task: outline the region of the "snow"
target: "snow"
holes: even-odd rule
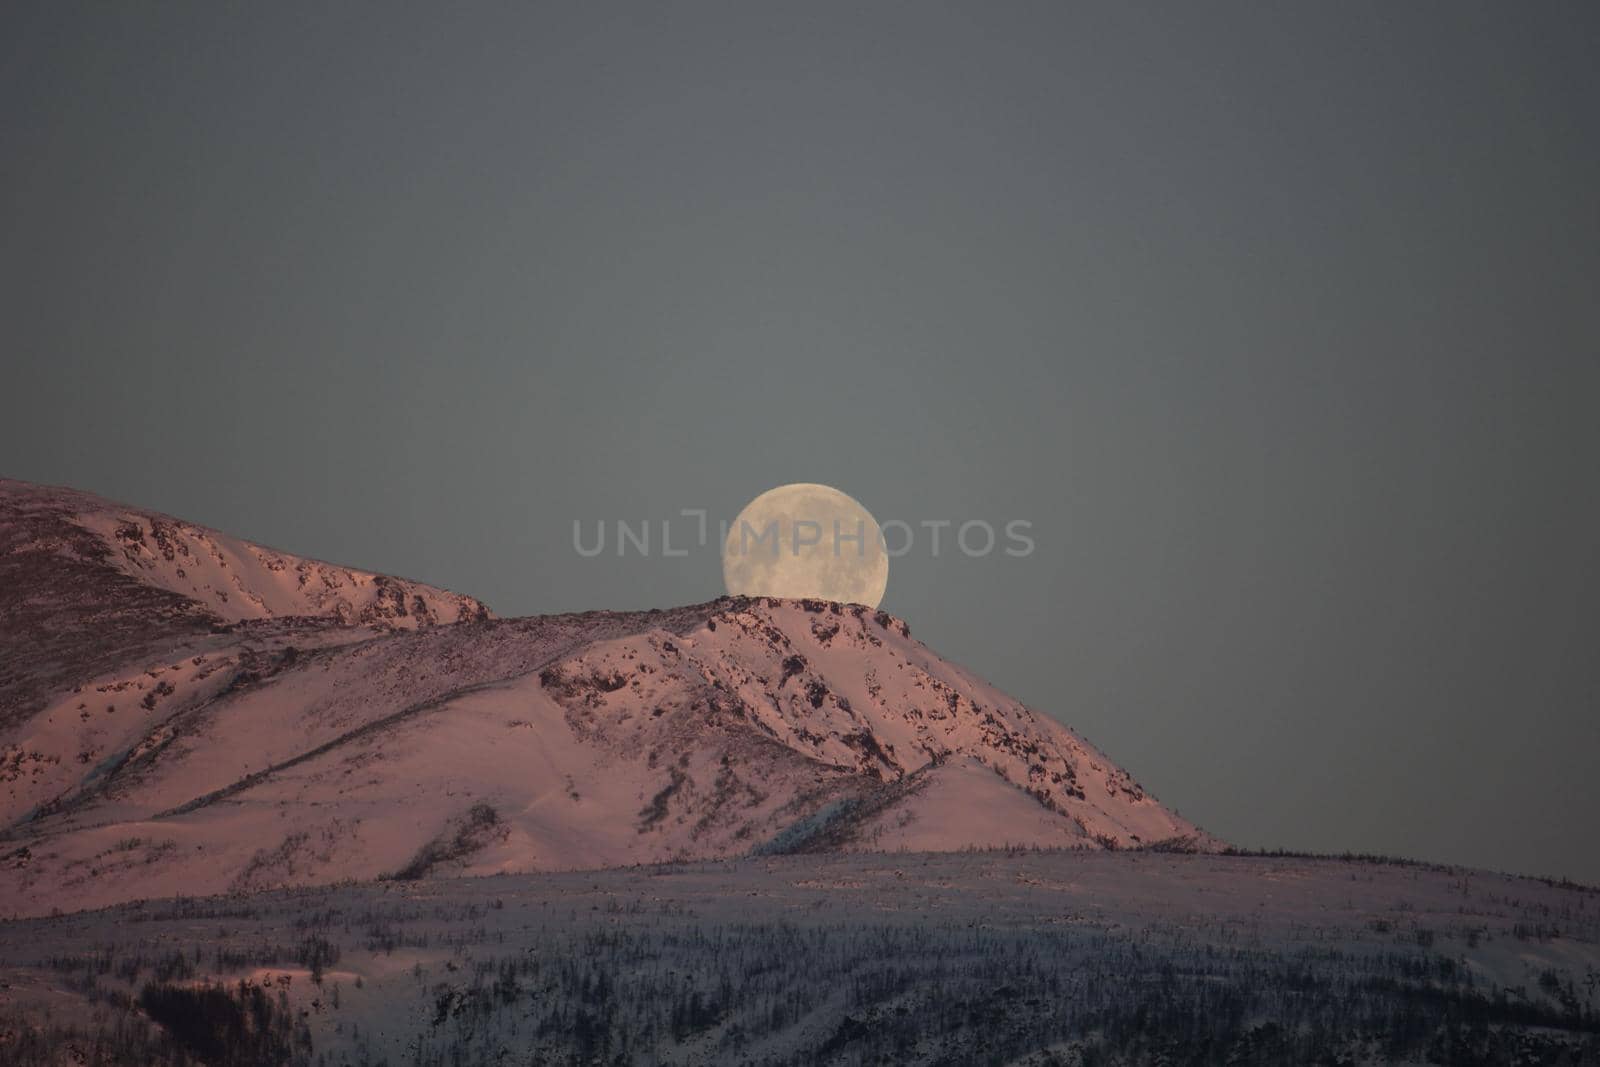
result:
[[[0,1033],[50,1017],[68,1046],[111,1031],[120,994],[133,998],[165,962],[182,956],[178,985],[249,980],[279,992],[316,1053],[334,1062],[492,1062],[508,1048],[515,1062],[590,1060],[575,1019],[630,1063],[854,1063],[891,1051],[895,1062],[1051,1062],[1023,1057],[1051,1048],[1066,1056],[1110,1042],[1126,1056],[1108,1062],[1194,1061],[1208,1046],[1159,1043],[1195,1039],[1246,1048],[1273,1035],[1255,1028],[1272,1021],[1361,1062],[1386,1062],[1407,1027],[1419,1063],[1444,1024],[1465,1008],[1492,1020],[1540,1019],[1519,1041],[1593,1042],[1596,989],[1584,980],[1600,963],[1600,891],[1458,869],[1342,860],[1112,852],[1001,850],[963,853],[831,853],[550,874],[379,883],[135,904],[65,917],[0,924]],[[316,972],[303,961],[311,944],[329,961]],[[701,1019],[684,1017],[696,994],[708,1006]],[[1288,1060],[1258,1050],[1258,1062]]]
[[[191,600],[227,622],[287,616],[322,616],[348,623],[380,623],[403,628],[448,623],[483,617],[487,610],[474,599],[406,580],[288,555],[199,526],[128,509],[108,508],[78,512],[76,521],[111,547],[110,561],[124,574]]]

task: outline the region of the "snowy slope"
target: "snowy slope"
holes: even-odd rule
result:
[[[262,614],[202,628],[152,624],[153,637],[56,679],[0,736],[0,916],[29,915],[141,898],[390,877],[586,868],[683,858],[865,849],[955,849],[1011,843],[1076,848],[1214,848],[1216,841],[1172,813],[1079,736],[937,657],[890,614],[826,602],[733,598],[667,611],[491,619],[476,601],[394,580],[281,556],[212,532],[104,508],[72,523],[109,552],[119,581],[105,584],[114,608],[127,587],[158,590],[217,620],[229,609]],[[141,521],[144,542],[117,530]]]
[[[411,628],[489,617],[487,608],[475,599],[414,582],[285,554],[202,527],[72,490],[0,479],[0,718],[0,728],[33,711],[52,688],[91,677],[112,666],[156,657],[169,645],[225,626],[276,619],[315,619],[348,627]]]
[[[1308,858],[1000,850],[964,854],[808,855],[552,874],[362,884],[222,898],[151,902],[58,918],[0,922],[0,1063],[87,1063],[89,1050],[117,1050],[123,1063],[160,1063],[163,1033],[137,1005],[150,986],[267,989],[284,1036],[297,1032],[296,1056],[258,1054],[244,1063],[626,1063],[646,1065],[1005,1064],[1594,1063],[1600,1051],[1600,890],[1453,868]]]
[[[226,622],[289,616],[316,616],[347,624],[370,623],[411,627],[488,617],[487,608],[475,599],[415,582],[290,555],[165,515],[132,508],[77,491],[0,479],[0,521],[15,538],[7,537],[8,556],[33,559],[34,573],[17,572],[12,595],[52,593],[51,557],[92,565],[101,571],[106,592],[127,588],[128,582],[172,594],[193,606],[189,610]],[[8,559],[7,578],[18,562]]]

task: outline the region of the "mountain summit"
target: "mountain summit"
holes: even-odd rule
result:
[[[0,482],[1,607],[7,619],[0,638],[0,917],[153,897],[432,874],[556,870],[711,857],[845,850],[948,850],[1006,845],[1207,850],[1220,843],[1161,805],[1080,736],[938,657],[890,613],[833,602],[734,597],[671,610],[494,619],[479,601],[424,585],[285,555],[195,526],[68,491]]]

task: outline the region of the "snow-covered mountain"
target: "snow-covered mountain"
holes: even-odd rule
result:
[[[423,585],[287,556],[212,531],[73,492],[0,482],[0,658],[0,915],[30,915],[141,898],[392,877],[586,868],[695,857],[874,849],[948,850],[1001,844],[1206,850],[1219,843],[1160,804],[1084,739],[933,654],[889,613],[830,602],[732,598],[667,611],[603,612],[497,620],[478,601]]]

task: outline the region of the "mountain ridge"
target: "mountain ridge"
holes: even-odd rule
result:
[[[476,599],[418,582],[293,555],[151,510],[133,507],[77,490],[0,478],[0,650],[0,728],[31,711],[48,687],[116,664],[118,659],[155,654],[162,644],[221,628],[303,616],[331,620],[347,626],[399,629],[491,616],[488,607]]]

